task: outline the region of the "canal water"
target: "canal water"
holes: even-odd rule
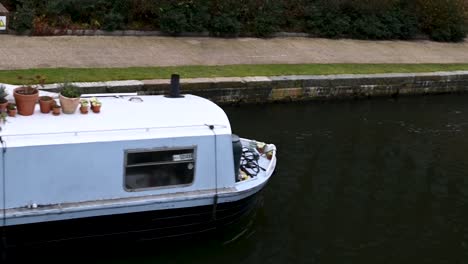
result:
[[[277,171],[261,194],[262,202],[247,228],[209,238],[199,239],[173,247],[150,247],[112,253],[96,262],[103,263],[191,263],[218,264],[241,263],[245,264],[314,263],[409,263],[468,263],[468,95],[443,95],[439,96],[368,100],[232,106],[224,107],[232,123],[233,132],[245,137],[275,143],[279,149]]]
[[[223,247],[224,261],[231,263],[453,263],[468,263],[468,95],[441,96],[333,102],[247,106],[225,108],[233,124],[233,130],[242,135],[277,143],[279,152],[277,173],[264,192],[264,205],[255,223],[254,233],[250,236],[239,240],[237,244]]]

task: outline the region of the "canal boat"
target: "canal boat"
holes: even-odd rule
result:
[[[0,227],[6,245],[20,245],[130,235],[140,238],[155,239],[193,234],[209,230],[235,222],[240,216],[252,209],[257,194],[266,184],[274,172],[276,164],[276,147],[272,144],[266,144],[232,135],[230,123],[224,111],[213,102],[198,96],[173,94],[169,96],[139,96],[135,94],[112,94],[94,95],[103,104],[100,114],[63,114],[56,116],[40,113],[37,105],[34,115],[10,118],[1,126],[0,139],[2,146],[0,168]]]

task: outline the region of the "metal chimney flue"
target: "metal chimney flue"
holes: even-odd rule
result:
[[[184,97],[180,95],[180,75],[176,74],[172,74],[171,76],[170,91],[168,96],[166,97],[171,98],[179,98]]]

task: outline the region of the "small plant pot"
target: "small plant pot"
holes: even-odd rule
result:
[[[88,114],[89,110],[88,106],[81,106],[80,109],[81,114]]]
[[[52,110],[53,115],[57,116],[61,114],[61,107],[53,107]]]
[[[14,90],[14,96],[16,103],[18,112],[20,115],[29,116],[34,114],[35,106],[39,96],[39,92],[36,88],[28,87],[20,87],[15,89]]]
[[[100,113],[101,107],[101,105],[96,105],[92,107],[92,111],[95,113]]]
[[[15,110],[8,110],[8,116],[13,117],[15,117],[17,113],[17,109],[13,109]]]
[[[52,97],[48,96],[41,96],[39,99],[40,109],[41,113],[50,113],[51,109],[52,109],[53,99]]]
[[[60,94],[59,97],[60,103],[65,114],[71,114],[75,113],[80,103],[80,98],[69,98],[64,96]]]

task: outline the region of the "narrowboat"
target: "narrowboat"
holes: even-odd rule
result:
[[[1,126],[0,139],[1,146],[0,177],[0,226],[5,246],[54,242],[117,236],[124,234],[151,239],[186,235],[213,229],[233,222],[244,213],[252,208],[256,195],[267,183],[275,170],[276,162],[276,147],[272,144],[266,144],[252,140],[240,138],[232,133],[229,120],[225,112],[213,102],[200,97],[171,91],[169,96],[156,95],[114,94],[96,95],[102,104],[101,113],[52,115],[40,113],[38,105],[33,116],[18,116],[10,118]]]

